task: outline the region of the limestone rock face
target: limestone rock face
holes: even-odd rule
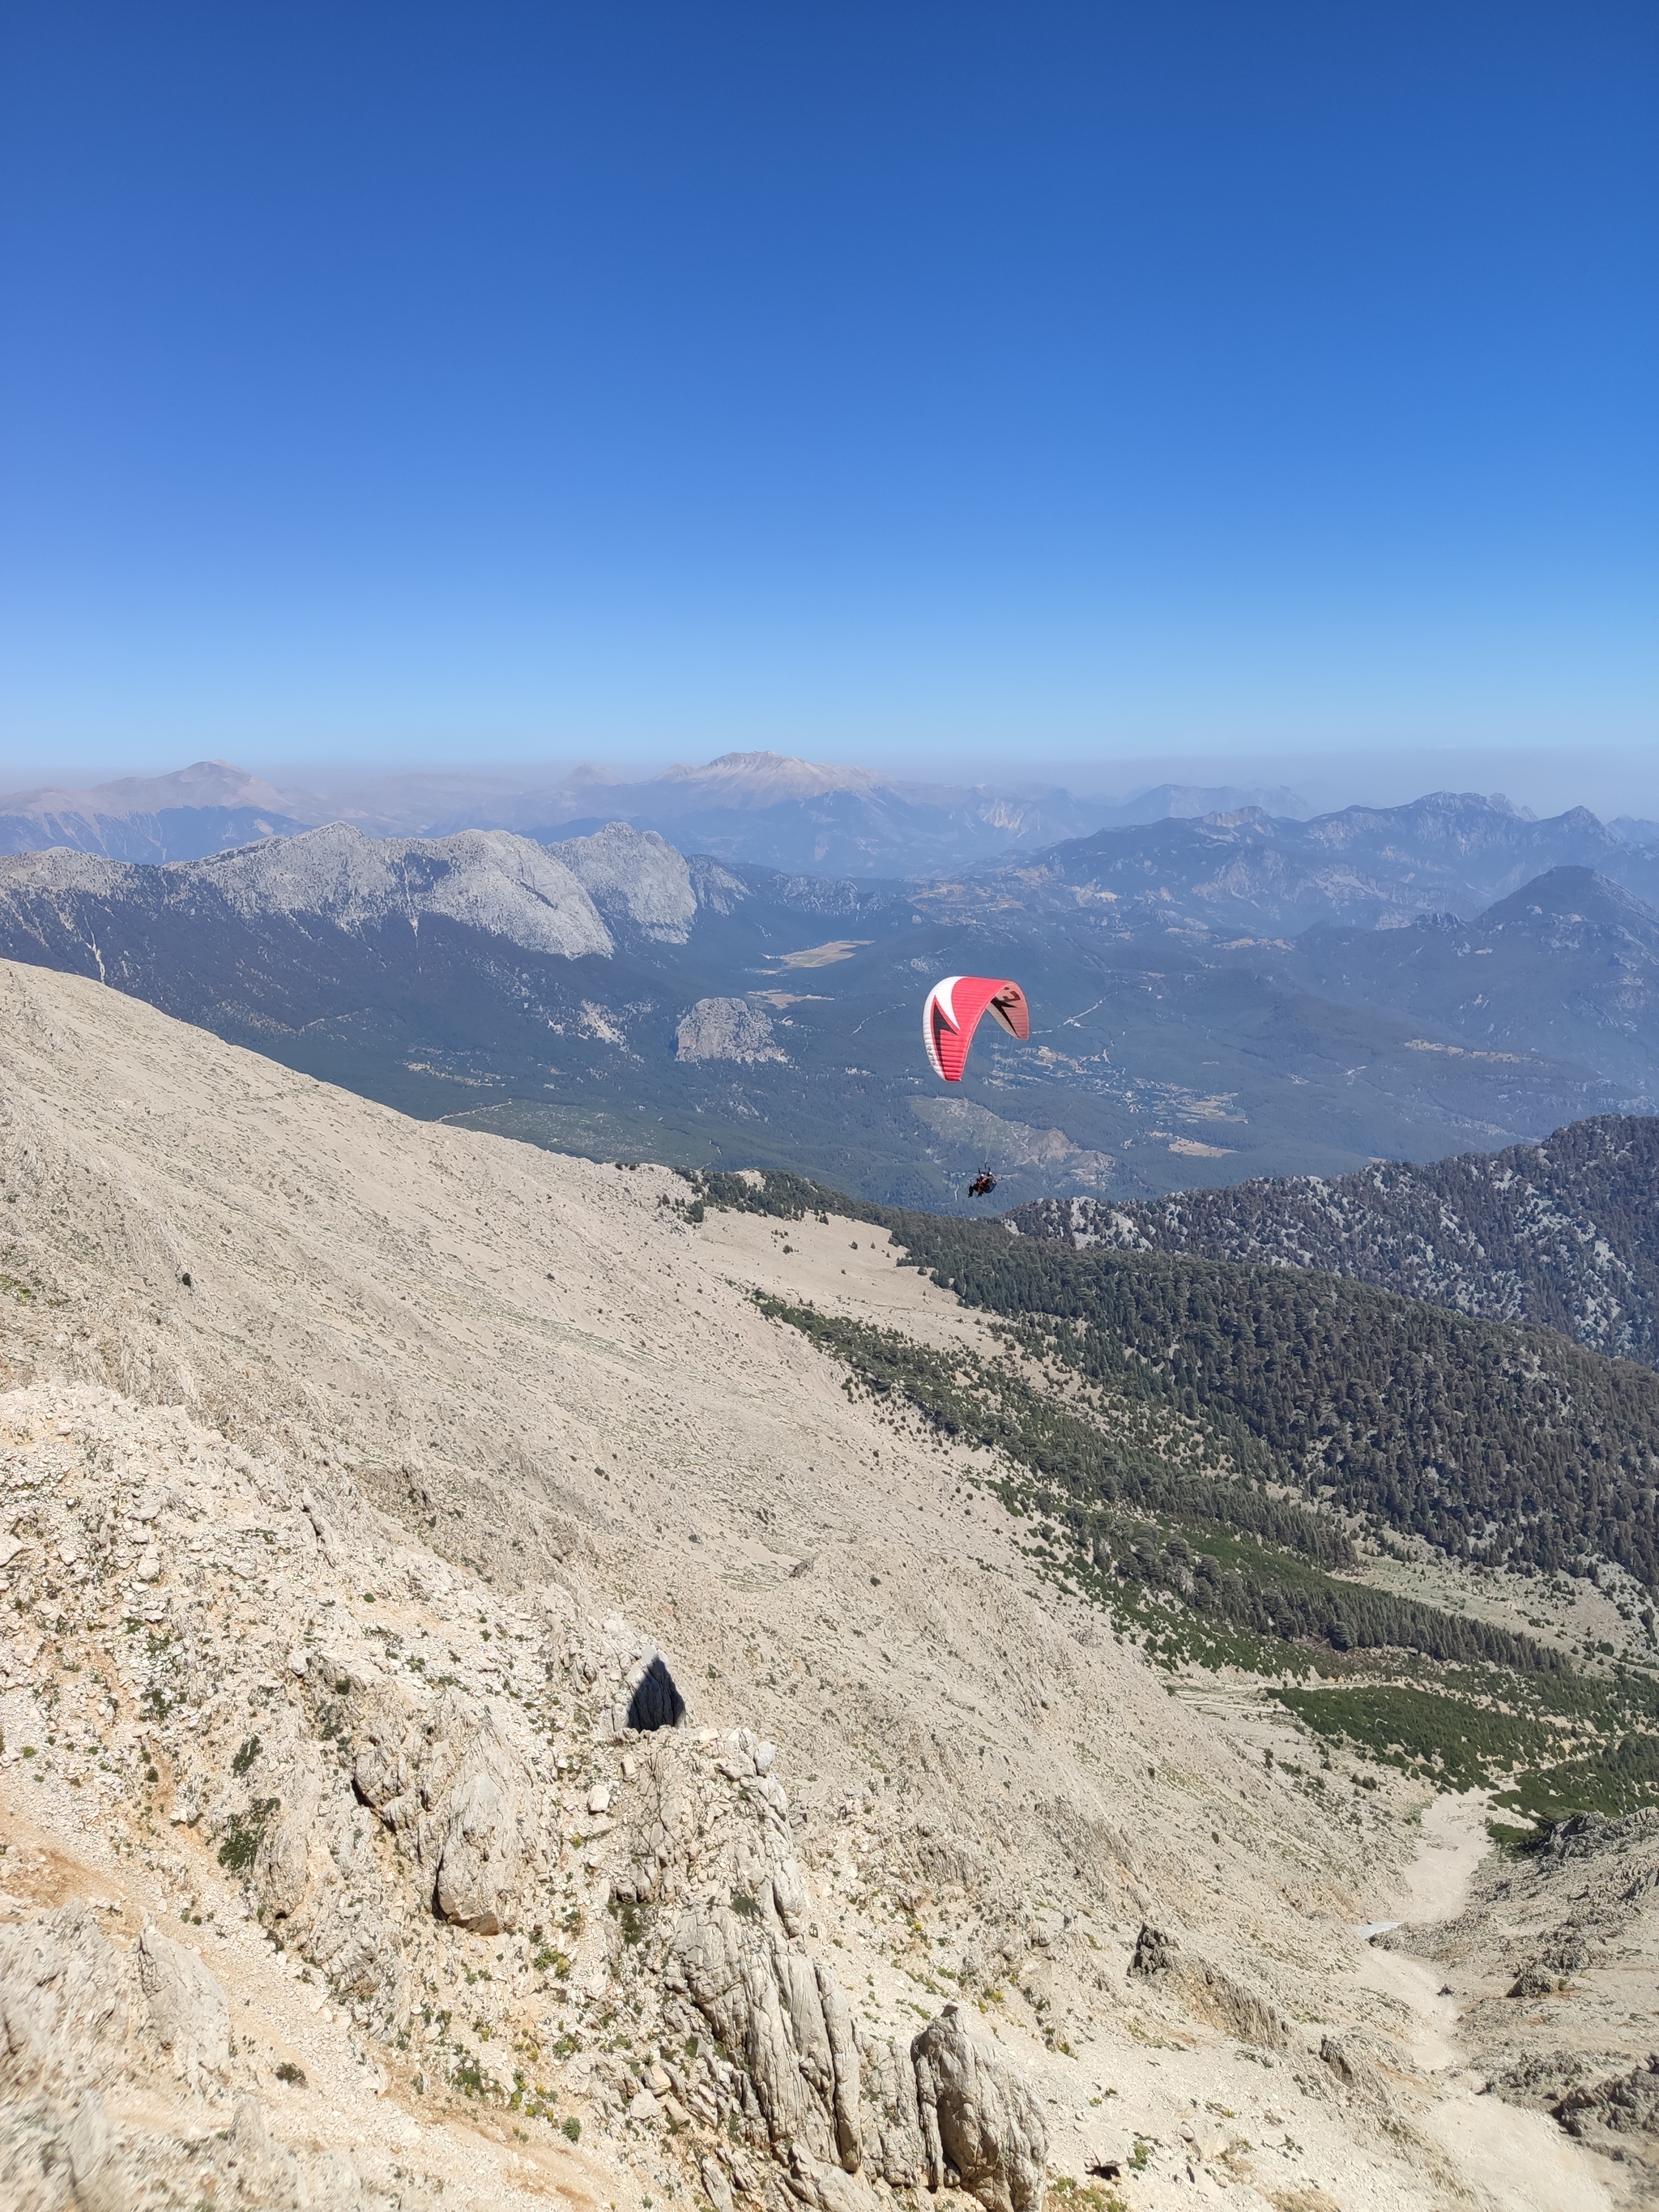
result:
[[[770,1773],[770,1749],[741,1730],[711,1747],[671,1738],[648,1753],[640,1838],[627,1893],[678,1906],[668,1940],[664,1982],[689,2002],[704,2030],[742,2062],[728,2091],[735,2122],[787,2169],[792,2192],[820,2212],[870,2212],[872,2181],[901,2190],[941,2185],[948,2166],[992,2212],[1041,2212],[1047,2139],[1039,2103],[1004,2056],[974,2041],[952,2006],[907,2048],[859,2025],[829,1960],[809,1954],[804,1929],[806,1887],[789,1841],[787,1796]]]
[[[958,2007],[948,2004],[912,2043],[922,2132],[935,2191],[944,2185],[945,2166],[954,2167],[963,2186],[992,2212],[1042,2212],[1048,2131],[1038,2100],[1000,2052],[972,2038]]]
[[[146,2004],[130,1958],[110,1942],[85,1907],[70,1905],[34,1924],[0,1929],[0,2087],[11,2096],[38,2087],[68,2094],[103,2076],[116,2076],[133,2052],[143,2052]]]
[[[590,836],[565,842],[548,848],[576,877],[603,915],[614,924],[630,923],[644,936],[659,942],[684,944],[696,915],[697,902],[685,858],[656,831],[641,831],[624,823],[614,822]]]
[[[297,2156],[270,2141],[259,2098],[231,2095],[229,2014],[224,1990],[194,1953],[148,1921],[132,1946],[111,1942],[85,1905],[71,1905],[23,1926],[0,1929],[0,2201],[9,2212],[133,2212],[139,2205],[211,2203],[245,2212],[297,2212],[304,2205],[348,2203],[368,2212],[435,2209],[440,2199],[420,2185],[384,2193],[337,2153]],[[167,2088],[183,2094],[198,2124],[187,2150],[169,2124]]]
[[[442,1916],[480,1935],[499,1935],[517,1924],[526,1858],[520,1804],[528,1788],[488,1711],[474,1710],[453,1692],[446,1692],[428,1711],[415,1717],[389,1692],[373,1700],[353,1778],[362,1797],[433,1878],[433,1903]]]
[[[862,2166],[872,2177],[880,2177],[892,2188],[914,2188],[927,2169],[927,2151],[923,2137],[915,2069],[909,2051],[891,2041],[860,2030]]]
[[[168,872],[168,883],[210,884],[237,910],[250,916],[271,912],[313,916],[343,928],[362,928],[392,916],[405,918],[415,930],[426,915],[445,916],[530,950],[571,957],[611,953],[612,941],[587,892],[569,868],[533,842],[501,831],[469,830],[442,839],[372,840],[348,824],[337,823]]]
[[[771,1020],[738,998],[707,998],[696,1002],[677,1025],[676,1056],[684,1061],[730,1060],[745,1063],[786,1060],[787,1055],[777,1042]]]
[[[222,2070],[228,2057],[228,2008],[223,1990],[195,1953],[164,1935],[153,1922],[145,1923],[137,1946],[138,1976],[158,2038],[185,2079],[195,2084],[205,2072]]]
[[[778,1930],[760,1931],[727,1908],[693,1907],[680,1915],[671,1939],[671,1973],[684,1987],[721,2044],[743,2054],[771,2149],[784,2152],[797,2143],[817,2160],[859,2163],[857,2054],[849,2035],[841,2039],[841,2074],[823,2003],[826,1983],[838,2024],[846,2021],[846,2004],[826,1966],[816,1966]]]

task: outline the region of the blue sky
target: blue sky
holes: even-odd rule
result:
[[[1649,4],[491,4],[97,5],[28,0],[3,12],[0,255],[9,335],[0,359],[0,744],[13,771],[161,769],[209,751],[258,766],[593,758],[644,763],[754,744],[938,772],[993,763],[1073,763],[1104,788],[1126,760],[1492,755],[1643,757],[1653,742],[1659,20]]]

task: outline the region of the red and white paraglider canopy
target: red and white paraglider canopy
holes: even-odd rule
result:
[[[988,1009],[1006,1033],[1023,1042],[1030,1036],[1030,1006],[1019,984],[1006,979],[957,975],[944,978],[929,992],[923,1011],[924,1041],[933,1071],[946,1082],[961,1082],[975,1030]]]

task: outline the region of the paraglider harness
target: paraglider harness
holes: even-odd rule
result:
[[[997,1188],[997,1179],[991,1172],[988,1164],[982,1164],[979,1173],[969,1187],[969,1195],[977,1198],[988,1195]]]

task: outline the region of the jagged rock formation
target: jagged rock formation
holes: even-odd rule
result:
[[[1186,1191],[1152,1203],[1115,1205],[1085,1198],[1034,1201],[1006,1217],[1016,1234],[1091,1248],[1174,1252],[1216,1260],[1312,1268],[1340,1274],[1477,1316],[1544,1324],[1609,1355],[1659,1365],[1659,1119],[1607,1115],[1562,1127],[1544,1142],[1416,1165],[1382,1162],[1346,1176],[1260,1179],[1219,1189]]]
[[[1553,2107],[1555,2116],[1571,2134],[1581,2140],[1595,2140],[1603,2130],[1616,2139],[1635,2134],[1659,2138],[1659,2054],[1654,2054],[1641,2066],[1624,2075],[1584,2084],[1570,2090]]]
[[[951,2174],[991,2212],[1041,2212],[1048,2134],[1040,2107],[1029,2086],[1012,2074],[991,2047],[970,2033],[959,2007],[952,2005],[920,2033],[911,2047],[922,2132],[928,2153],[928,2183],[937,2191]]]

